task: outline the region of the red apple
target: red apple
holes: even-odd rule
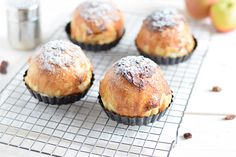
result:
[[[186,6],[187,9],[190,15],[191,16],[196,19],[201,19],[206,17],[209,16],[209,12],[211,5],[215,4],[218,0],[185,0]]]

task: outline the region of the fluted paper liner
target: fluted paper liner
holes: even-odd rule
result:
[[[121,37],[112,42],[108,44],[98,45],[100,44],[90,44],[79,42],[74,39],[72,39],[70,35],[71,33],[70,27],[70,23],[71,22],[67,23],[65,30],[68,37],[70,41],[79,46],[83,49],[86,50],[93,51],[95,52],[108,50],[116,46],[119,42],[125,33],[125,29]]]
[[[163,117],[173,101],[173,93],[172,96],[171,102],[167,108],[163,111],[157,114],[151,115],[152,116],[138,117],[134,117],[122,116],[118,114],[111,111],[110,111],[104,107],[100,94],[98,97],[99,102],[105,112],[109,118],[116,122],[125,124],[126,125],[133,125],[131,126],[137,125],[141,126],[142,125],[147,125],[154,122],[159,120],[162,116]]]
[[[151,59],[155,62],[160,65],[172,65],[177,64],[183,62],[187,60],[192,56],[194,52],[197,47],[197,41],[195,37],[193,37],[195,42],[195,45],[191,53],[188,54],[184,56],[178,57],[170,57],[156,56],[152,56],[148,54],[147,54],[140,49],[138,47],[136,43],[136,40],[135,42],[137,49],[142,56],[143,54],[143,56]]]
[[[25,81],[25,78],[27,74],[27,71],[25,71],[25,73],[23,77],[23,82],[24,80],[25,85],[30,93],[31,93],[32,96],[42,102],[49,104],[55,105],[70,104],[74,102],[78,101],[84,97],[87,93],[92,85],[94,80],[94,74],[92,74],[92,78],[89,88],[87,89],[82,93],[74,94],[65,96],[55,97],[46,96],[46,95],[40,93],[33,90],[29,87]]]

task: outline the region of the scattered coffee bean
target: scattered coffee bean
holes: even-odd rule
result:
[[[235,119],[236,115],[228,115],[223,119],[226,120],[231,120]]]
[[[0,62],[0,73],[2,74],[6,74],[7,72],[7,70],[8,62],[3,60],[3,61]]]
[[[188,139],[192,138],[192,134],[190,133],[186,133],[182,136],[186,139]]]
[[[222,90],[219,86],[215,86],[212,88],[212,92],[220,92]]]

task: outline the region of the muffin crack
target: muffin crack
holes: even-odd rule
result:
[[[148,83],[147,78],[151,78],[155,70],[158,66],[157,64],[156,64],[152,61],[142,56],[137,56],[139,57],[133,56],[129,56],[124,58],[123,58],[117,62],[115,64],[116,73],[125,77],[125,79],[134,85],[139,88],[144,88],[147,83]]]
[[[178,20],[182,19],[181,18],[181,16],[179,16],[177,11],[174,9],[162,9],[154,12],[145,19],[145,22],[150,29],[156,31],[162,31],[167,27],[174,27],[178,25]]]

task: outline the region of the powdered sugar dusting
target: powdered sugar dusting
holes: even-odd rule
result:
[[[173,27],[177,25],[178,23],[178,19],[180,18],[180,14],[174,9],[162,9],[154,12],[145,19],[145,23],[146,21],[148,25],[149,25],[151,29],[155,30],[159,30],[162,31],[164,27]]]
[[[155,70],[158,66],[156,63],[149,59],[142,56],[128,56],[121,59],[117,62],[114,65],[115,69],[117,74],[120,74],[126,78],[129,82],[134,84],[134,85],[142,88],[144,86],[145,82],[145,78],[151,78]]]
[[[80,5],[79,10],[80,8],[80,15],[86,20],[90,20],[94,22],[99,28],[107,22],[115,21],[119,20],[120,17],[116,14],[119,10],[111,1],[107,0],[88,0],[86,1]]]
[[[49,71],[55,73],[56,71],[55,69],[56,67],[67,68],[73,65],[74,63],[75,57],[79,57],[81,54],[81,48],[73,44],[68,41],[60,40],[54,40],[56,41],[51,41],[46,44],[41,48],[40,53],[37,57],[42,64],[41,63],[41,68]]]

